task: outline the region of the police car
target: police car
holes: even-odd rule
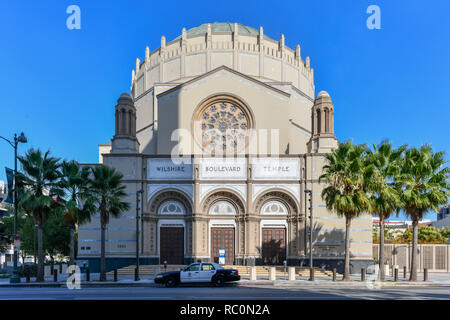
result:
[[[238,274],[238,270],[232,269],[225,269],[215,263],[194,263],[187,266],[184,270],[162,273],[159,274],[155,277],[154,282],[159,284],[163,284],[167,287],[173,287],[179,284],[192,283],[211,283],[218,287],[223,286],[225,282],[236,281],[240,281],[240,275]]]

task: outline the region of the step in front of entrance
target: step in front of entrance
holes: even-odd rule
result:
[[[140,275],[155,275],[155,273],[167,272],[176,271],[183,269],[186,265],[168,265],[166,271],[163,265],[141,265],[139,271]],[[227,269],[237,269],[240,275],[249,275],[251,266],[231,265],[224,265],[223,267]],[[131,265],[117,270],[118,275],[134,275],[135,269],[135,265]],[[256,276],[267,276],[269,273],[270,266],[256,266]],[[315,276],[321,276],[332,277],[332,271],[331,271],[315,268],[314,273]],[[310,272],[309,268],[301,267],[296,267],[296,271],[295,273],[299,276],[309,276]],[[276,270],[276,276],[285,276],[285,272],[284,267],[275,266]],[[114,271],[111,271],[106,274],[112,275]]]

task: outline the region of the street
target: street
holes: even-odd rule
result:
[[[108,300],[112,299],[129,300],[197,300],[236,300],[333,300],[342,299],[346,300],[361,299],[375,300],[373,299],[428,300],[450,299],[450,286],[406,287],[384,287],[377,289],[369,289],[365,287],[345,286],[312,286],[303,288],[298,286],[284,286],[280,287],[267,285],[251,286],[242,286],[228,285],[222,288],[218,288],[207,286],[197,286],[169,288],[161,287],[98,287],[82,288],[78,290],[70,290],[66,288],[0,288],[0,300]]]

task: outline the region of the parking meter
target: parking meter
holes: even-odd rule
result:
[[[167,261],[165,261],[163,262],[164,266],[164,270],[166,271],[167,269]]]
[[[287,262],[285,259],[283,262],[284,268],[284,272],[286,278],[287,266]]]

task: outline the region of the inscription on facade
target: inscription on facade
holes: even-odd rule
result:
[[[240,179],[244,180],[247,178],[246,173],[246,159],[207,158],[203,159],[200,159],[199,163],[200,173],[200,179],[205,179],[214,180],[212,179],[223,180]]]
[[[183,163],[179,164],[174,163],[170,158],[152,158],[154,159],[149,159],[147,164],[148,168],[148,180],[193,180],[193,168],[192,164],[187,164]]]
[[[287,180],[300,180],[300,159],[294,158],[253,158],[251,163],[253,168],[253,179],[258,180],[281,180],[279,179]]]

